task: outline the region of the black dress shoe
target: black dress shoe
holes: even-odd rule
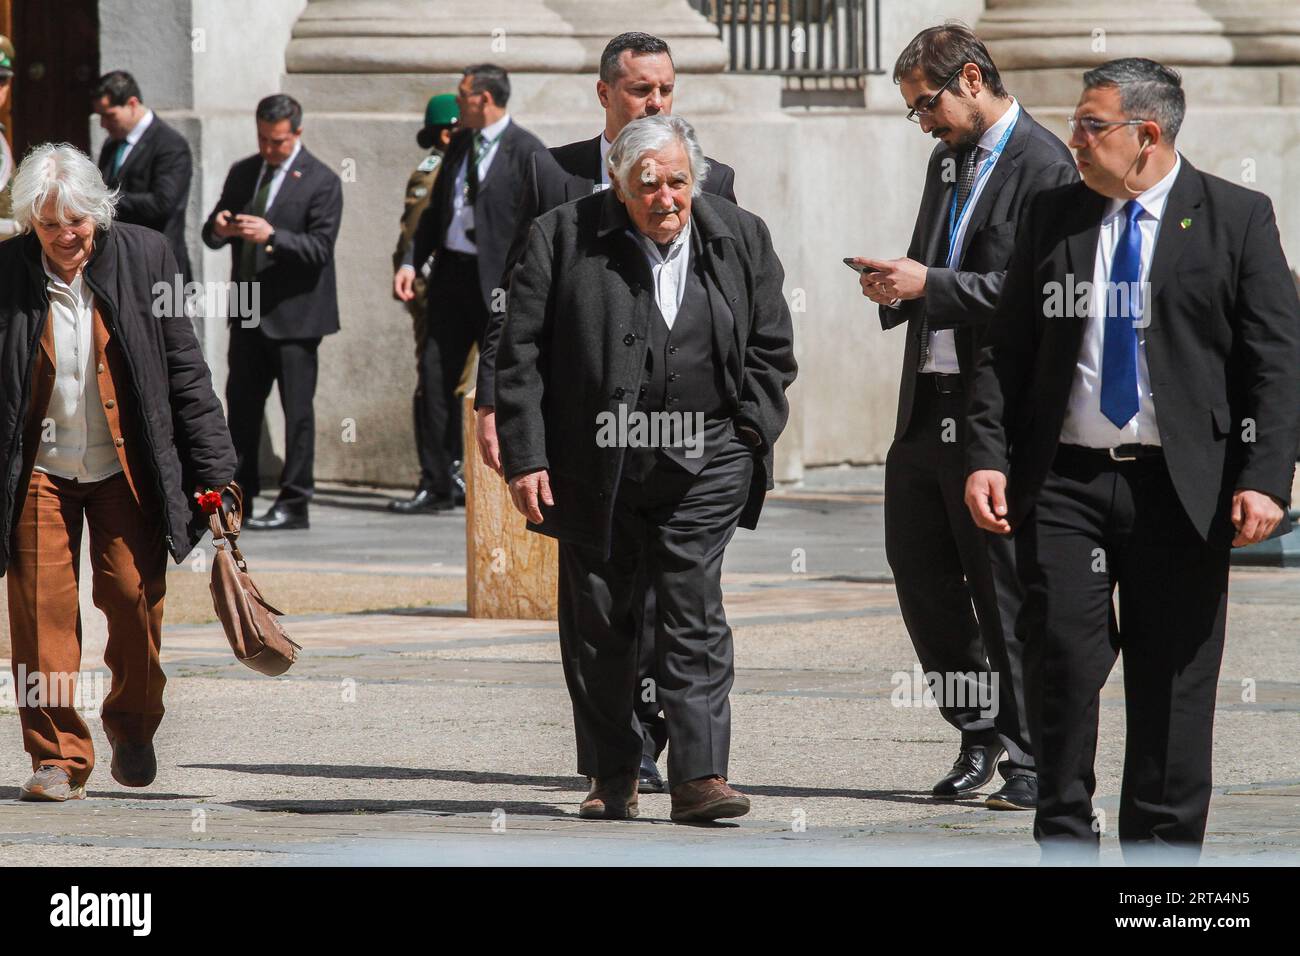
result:
[[[390,511],[402,514],[407,514],[437,512],[451,509],[456,507],[451,496],[444,497],[436,494],[431,489],[420,488],[411,499],[390,501],[387,506]]]
[[[310,528],[306,505],[290,506],[277,502],[261,517],[255,517],[245,522],[244,527],[249,530],[298,530]]]
[[[988,797],[984,803],[987,808],[997,810],[1022,810],[1031,811],[1036,809],[1038,789],[1036,776],[1024,774],[1012,774],[1005,782],[1001,789]]]
[[[655,761],[648,755],[643,755],[639,771],[638,792],[662,793],[667,792],[666,784],[659,772]]]
[[[951,800],[971,795],[987,785],[995,775],[998,760],[1005,750],[999,743],[994,745],[963,747],[951,771],[934,786],[931,793],[935,798]]]
[[[131,787],[144,787],[152,783],[156,777],[157,765],[154,748],[150,742],[138,743],[118,741],[112,745],[113,753],[111,768],[111,777],[121,785]]]
[[[466,502],[466,486],[463,475],[463,462],[458,460],[452,462],[450,473],[452,484],[452,499],[455,506],[463,507]]]

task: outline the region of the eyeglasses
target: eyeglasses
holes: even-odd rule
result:
[[[1066,120],[1072,137],[1077,130],[1081,129],[1085,138],[1091,140],[1095,138],[1097,134],[1109,127],[1122,126],[1134,126],[1153,121],[1146,119],[1133,119],[1117,121],[1104,121],[1089,117],[1077,118],[1072,116]]]
[[[922,116],[927,116],[931,114],[936,103],[948,87],[963,71],[965,63],[946,79],[939,89],[922,107],[909,109],[906,115],[907,120],[914,123],[919,123]]]

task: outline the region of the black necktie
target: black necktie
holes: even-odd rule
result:
[[[979,146],[975,145],[967,148],[958,158],[958,178],[956,184],[956,215],[952,220],[954,230],[959,221],[974,184],[978,165]],[[923,309],[920,327],[920,338],[916,371],[921,371],[929,360],[929,336],[928,317]],[[948,245],[944,246],[945,258],[942,265],[947,265],[947,255],[950,249],[952,237],[950,235]]]

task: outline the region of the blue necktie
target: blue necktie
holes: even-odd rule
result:
[[[1103,298],[1104,320],[1100,399],[1100,410],[1118,428],[1122,428],[1137,414],[1139,407],[1137,376],[1137,334],[1133,324],[1139,316],[1140,305],[1137,292],[1141,278],[1142,262],[1142,238],[1138,220],[1144,209],[1136,200],[1131,200],[1124,206],[1125,224],[1114,253],[1110,277],[1111,284]]]

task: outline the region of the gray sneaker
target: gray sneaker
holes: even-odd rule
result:
[[[47,801],[60,802],[76,799],[85,799],[85,784],[73,786],[68,773],[61,768],[50,765],[41,765],[22,786],[20,792],[20,800],[29,801]]]

